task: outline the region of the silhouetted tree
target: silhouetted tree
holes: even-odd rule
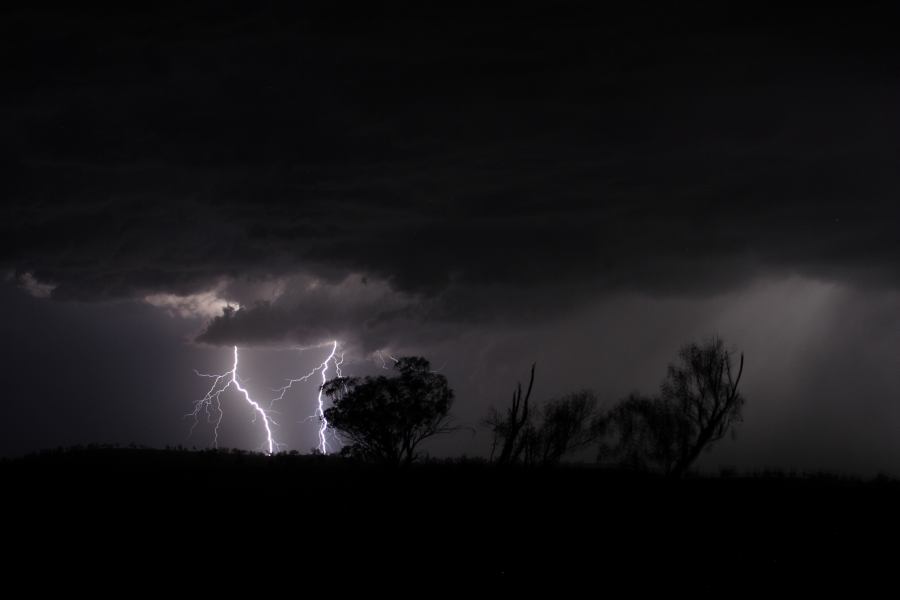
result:
[[[735,375],[732,352],[726,349],[723,341],[715,337],[701,345],[695,343],[684,346],[679,353],[680,363],[669,366],[667,376],[662,388],[662,398],[676,405],[691,425],[690,431],[693,435],[686,436],[677,462],[672,469],[673,475],[680,476],[689,468],[702,452],[724,437],[731,429],[733,424],[741,420],[741,412],[746,399],[737,391],[744,368],[744,354],[740,353],[739,364]]]
[[[502,413],[492,406],[484,424],[491,429],[493,436],[490,460],[493,461],[497,445],[502,444],[500,452],[496,462],[501,465],[509,464],[519,460],[532,438],[529,409],[529,403],[534,381],[535,369],[536,364],[532,364],[528,387],[523,402],[521,382],[517,384],[517,388],[514,392],[510,406]]]
[[[632,394],[614,407],[608,417],[609,429],[618,436],[614,446],[605,445],[601,446],[601,458],[612,457],[624,466],[637,470],[644,470],[656,466],[669,475],[680,456],[679,443],[690,429],[689,421],[674,404],[655,398]]]
[[[537,444],[537,450],[531,461],[547,465],[558,463],[565,454],[587,447],[599,439],[605,428],[605,421],[598,412],[598,404],[595,394],[589,390],[582,390],[550,401],[544,405],[541,411],[542,418],[540,424],[532,427],[533,443]]]
[[[420,357],[400,357],[393,366],[399,375],[358,378],[339,377],[330,380],[321,387],[333,405],[324,411],[324,417],[330,426],[336,430],[346,443],[344,452],[368,460],[398,465],[408,464],[418,457],[416,449],[424,439],[455,429],[448,425],[449,411],[454,397],[445,376],[431,371],[429,361]]]
[[[745,360],[741,353],[736,373],[732,352],[726,349],[723,341],[715,337],[703,343],[690,343],[679,349],[679,362],[669,365],[666,377],[661,386],[660,397],[650,398],[633,395],[620,403],[611,413],[609,423],[618,438],[616,445],[605,449],[608,455],[615,456],[630,466],[641,467],[656,465],[669,475],[679,477],[686,472],[702,452],[724,437],[740,419],[745,400],[738,390]]]
[[[535,365],[532,366],[529,382],[524,398],[521,382],[517,386],[510,404],[504,412],[491,408],[484,424],[491,429],[493,436],[491,455],[492,462],[499,444],[501,450],[495,462],[501,465],[519,462],[529,465],[542,464],[557,464],[566,453],[582,448],[596,441],[603,431],[604,421],[598,414],[596,398],[592,391],[586,390],[551,400],[538,411],[532,410],[529,404],[534,381]]]

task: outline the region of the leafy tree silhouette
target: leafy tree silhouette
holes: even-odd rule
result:
[[[738,388],[743,371],[744,357],[741,353],[736,373],[733,354],[717,336],[700,343],[688,343],[680,349],[677,363],[670,364],[658,397],[650,398],[633,394],[618,404],[611,413],[608,421],[610,430],[618,436],[615,446],[603,446],[601,453],[619,458],[628,466],[643,468],[655,465],[672,477],[681,477],[703,452],[725,436],[741,418],[741,413],[745,400]]]
[[[358,378],[338,377],[326,382],[321,388],[333,405],[324,411],[324,417],[346,443],[344,453],[370,461],[396,465],[407,465],[418,458],[417,448],[426,438],[455,430],[449,423],[449,412],[454,396],[445,376],[432,371],[428,360],[421,357],[401,357],[393,364],[398,375]]]

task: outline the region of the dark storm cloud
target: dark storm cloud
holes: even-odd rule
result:
[[[899,270],[898,87],[890,65],[897,55],[891,30],[872,12],[861,30],[839,14],[706,8],[614,12],[582,5],[533,4],[512,15],[465,6],[413,16],[282,11],[267,6],[240,17],[181,12],[177,18],[153,8],[141,14],[55,9],[9,12],[3,20],[6,89],[2,97],[5,175],[0,242],[0,261],[23,278],[54,284],[53,297],[91,299],[202,292],[223,281],[320,279],[325,289],[340,290],[349,277],[367,277],[394,293],[364,307],[346,296],[286,295],[216,319],[201,339],[214,343],[263,342],[333,335],[339,322],[378,332],[424,319],[447,323],[483,318],[542,317],[589,301],[612,290],[703,294],[732,287],[762,274],[793,272],[893,286]],[[322,314],[317,330],[300,330],[294,323]]]
[[[715,332],[747,356],[743,386],[748,400],[736,443],[722,443],[700,461],[707,470],[723,465],[898,472],[896,441],[899,345],[900,187],[896,16],[888,3],[790,9],[783,3],[642,4],[612,9],[602,3],[515,3],[514,10],[461,1],[359,9],[358,3],[273,3],[181,2],[176,10],[138,2],[56,7],[39,0],[0,7],[0,137],[0,352],[7,388],[0,410],[0,455],[72,443],[208,444],[210,429],[181,420],[209,384],[193,372],[219,373],[233,363],[230,344],[241,345],[241,376],[259,397],[321,363],[332,339],[340,339],[348,375],[383,372],[371,350],[427,356],[455,387],[457,423],[477,428],[491,403],[499,407],[536,361],[535,404],[583,386],[593,388],[605,407],[634,390],[652,395],[681,344]],[[317,443],[317,427],[307,421],[316,381],[279,405],[278,441],[304,451]],[[221,444],[258,449],[260,431],[240,397],[227,397]],[[441,439],[430,449],[445,455],[488,455],[491,440],[481,431]]]
[[[199,342],[216,345],[289,345],[296,343],[313,344],[329,340],[341,340],[345,349],[350,348],[363,354],[390,345],[397,329],[405,332],[407,339],[415,341],[418,337],[414,333],[419,323],[430,319],[428,303],[396,292],[383,282],[372,282],[360,276],[351,276],[339,282],[331,283],[307,276],[295,276],[280,282],[283,291],[273,300],[261,300],[239,310],[226,309],[220,316],[212,320],[199,338]]]

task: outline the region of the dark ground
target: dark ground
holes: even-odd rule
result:
[[[327,457],[137,449],[92,448],[52,452],[0,463],[8,577],[36,568],[49,576],[30,580],[32,585],[98,588],[113,574],[140,587],[178,585],[179,589],[247,585],[301,591],[314,580],[342,591],[362,584],[430,594],[481,579],[505,591],[538,584],[574,587],[598,594],[623,588],[729,593],[791,588],[802,590],[871,587],[896,580],[900,518],[900,483],[885,478],[866,482],[827,476],[768,475],[697,478],[676,482],[585,467],[499,470],[478,462],[426,464],[398,472]]]

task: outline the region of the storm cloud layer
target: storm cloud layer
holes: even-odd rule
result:
[[[891,31],[872,12],[859,24],[823,9],[812,13],[743,6],[619,10],[536,3],[508,12],[457,5],[427,12],[393,9],[363,13],[268,6],[233,12],[199,3],[176,15],[153,8],[132,12],[62,8],[8,10],[2,24],[8,75],[2,100],[5,146],[0,259],[12,278],[55,299],[173,298],[172,302],[218,291],[216,312],[230,302],[243,308],[215,318],[200,339],[212,343],[310,342],[337,333],[409,329],[416,323],[445,324],[542,319],[583,307],[615,291],[700,295],[736,288],[760,277],[795,274],[892,288],[898,283],[898,84],[891,67],[897,55]]]
[[[421,3],[246,3],[187,1],[170,10],[155,3],[9,3],[0,8],[3,80],[0,90],[0,355],[6,400],[0,404],[0,455],[77,442],[183,443],[190,425],[180,420],[207,383],[192,370],[216,374],[227,368],[238,344],[248,388],[260,398],[321,363],[322,342],[340,340],[349,374],[380,372],[379,351],[427,356],[456,389],[455,420],[478,435],[438,439],[430,450],[448,455],[485,454],[490,442],[477,426],[491,404],[499,405],[537,361],[536,402],[585,387],[595,389],[605,407],[634,390],[652,394],[681,343],[716,333],[746,355],[746,411],[736,444],[721,444],[701,465],[900,471],[895,441],[900,393],[900,171],[897,15],[890,2],[791,8],[782,3],[648,3],[528,2],[494,8],[483,2]],[[304,451],[316,444],[315,424],[308,421],[314,385],[285,400],[278,441]],[[227,403],[222,445],[257,448],[258,431],[238,403]],[[207,444],[202,426],[191,443]]]

